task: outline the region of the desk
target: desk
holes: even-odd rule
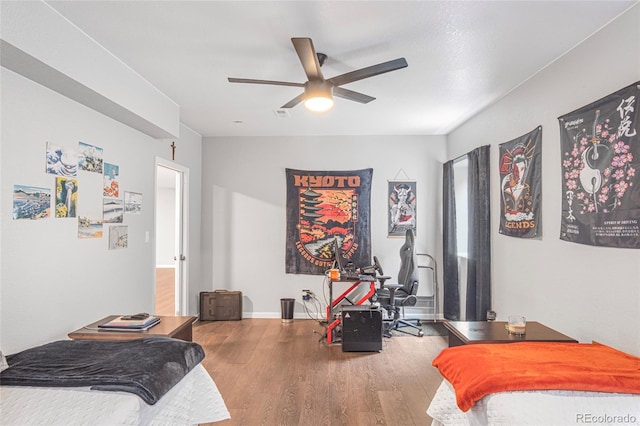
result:
[[[543,342],[568,342],[577,343],[577,340],[558,332],[535,321],[526,321],[526,334],[522,335],[511,334],[505,329],[506,322],[502,321],[494,321],[490,322],[486,321],[449,321],[444,323],[449,335],[449,347],[471,344],[488,343],[510,343],[526,341]]]
[[[327,331],[327,343],[330,344],[335,341],[334,335],[335,329],[342,321],[340,313],[335,308],[345,299],[353,305],[361,305],[370,299],[369,298],[375,294],[375,285],[376,279],[372,276],[363,276],[358,280],[350,280],[352,281],[341,280],[335,281],[329,280],[329,304],[327,307],[327,320],[328,324]],[[369,289],[366,294],[355,301],[350,300],[348,296],[356,291],[357,288],[364,283],[369,283]],[[350,283],[351,285],[334,300],[333,297],[333,283]]]
[[[192,325],[196,318],[195,316],[159,316],[160,322],[154,326],[145,331],[125,331],[103,330],[98,329],[98,325],[103,324],[118,317],[117,315],[112,315],[95,322],[73,332],[67,335],[74,340],[131,340],[148,337],[158,336],[169,337],[187,341],[192,341]]]

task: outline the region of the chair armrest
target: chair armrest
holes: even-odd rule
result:
[[[385,289],[386,287],[389,291],[389,295],[390,301],[391,306],[395,306],[395,294],[398,289],[403,287],[403,285],[401,284],[396,283],[394,284],[386,284]]]
[[[381,288],[385,287],[385,281],[392,278],[389,276],[378,276],[375,278],[379,281],[380,285],[380,289]]]
[[[394,290],[396,290],[403,287],[403,285],[401,284],[386,284],[386,288]]]

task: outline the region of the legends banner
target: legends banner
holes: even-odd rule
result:
[[[286,273],[320,275],[333,265],[333,243],[336,239],[344,257],[353,262],[356,267],[371,265],[370,233],[370,195],[373,169],[350,171],[309,171],[286,169],[287,199]]]
[[[499,145],[499,167],[501,187],[501,211],[499,232],[505,235],[524,238],[540,237],[541,223],[541,150],[542,127],[539,127],[530,132],[513,140]]]
[[[598,246],[626,248],[640,248],[640,174],[637,169],[640,164],[640,85],[639,81],[591,104],[558,118],[560,126],[562,152],[563,196],[560,238],[567,241]]]

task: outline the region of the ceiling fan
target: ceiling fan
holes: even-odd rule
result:
[[[306,108],[317,112],[324,112],[333,106],[333,96],[365,104],[376,99],[370,96],[341,87],[342,85],[399,69],[409,66],[404,57],[364,68],[327,79],[322,76],[321,67],[328,56],[322,53],[316,53],[311,38],[291,38],[292,42],[308,79],[306,83],[300,83],[239,78],[227,78],[230,83],[245,83],[303,87],[305,91],[285,104],[280,108],[293,108],[304,100]]]

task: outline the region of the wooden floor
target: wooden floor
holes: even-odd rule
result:
[[[426,413],[428,405],[441,381],[441,377],[430,361],[447,345],[447,337],[423,337],[401,336],[383,340],[383,351],[376,353],[343,352],[340,344],[327,345],[321,337],[324,330],[315,320],[297,320],[285,325],[279,319],[244,319],[240,321],[198,322],[193,326],[194,340],[202,345],[207,355],[203,363],[216,383],[231,414],[231,419],[214,424],[220,426],[243,425],[302,425],[306,426],[321,425],[391,425],[395,426],[430,425],[432,420]]]
[[[176,315],[175,308],[175,268],[162,268],[158,267],[156,270],[156,288],[155,315],[173,316]]]

